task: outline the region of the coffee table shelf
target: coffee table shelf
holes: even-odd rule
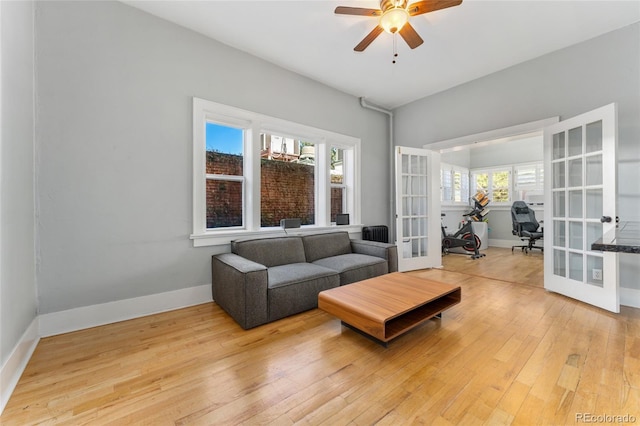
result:
[[[461,301],[461,287],[425,279],[402,273],[392,273],[321,292],[318,301],[319,308],[341,319],[343,323],[367,335],[384,344],[436,316]]]
[[[386,321],[384,329],[385,331],[385,338],[390,340],[429,320],[434,317],[439,315],[445,310],[461,301],[461,292],[459,287],[450,293],[409,311],[399,315]]]

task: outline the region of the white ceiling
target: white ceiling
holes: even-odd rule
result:
[[[393,108],[542,55],[640,21],[640,0],[613,1],[549,0],[504,0],[500,1],[466,0],[459,6],[413,17],[410,22],[426,42],[412,51],[399,36],[397,42],[398,57],[396,64],[392,64],[393,36],[383,33],[362,53],[353,52],[353,47],[377,25],[377,18],[335,15],[334,10],[337,5],[378,8],[380,3],[375,0],[346,1],[304,0],[275,1],[271,0],[157,1],[124,0],[123,2],[152,14],[193,30],[226,44],[340,90],[387,108]]]

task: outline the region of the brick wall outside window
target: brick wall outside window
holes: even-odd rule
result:
[[[268,227],[279,226],[282,218],[300,218],[303,225],[314,224],[314,166],[304,164],[261,159],[261,227]],[[234,182],[208,180],[206,185],[207,197],[207,228],[217,228],[241,225],[242,211],[242,193],[241,184]],[[215,174],[238,175],[242,173],[243,156],[213,152],[207,152],[207,173]],[[341,189],[331,189],[331,209],[333,221],[336,214],[342,212],[342,200]]]

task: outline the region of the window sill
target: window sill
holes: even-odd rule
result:
[[[254,231],[241,230],[229,231],[222,231],[224,230],[206,232],[202,234],[193,234],[189,237],[193,242],[194,247],[216,246],[227,245],[232,241],[241,238],[249,238],[254,237],[259,238],[281,236],[301,235],[333,231],[346,231],[352,234],[361,233],[363,225],[355,225],[350,225],[312,226],[304,226],[300,228],[290,228],[286,229],[278,228],[267,228]]]
[[[468,210],[472,208],[473,207],[467,204],[448,204],[442,203],[441,205],[441,209],[444,210]]]
[[[511,208],[513,203],[500,203],[492,204],[490,203],[487,207],[488,209],[492,210],[510,210]],[[535,210],[543,210],[544,208],[544,203],[527,203],[527,205],[531,208]]]

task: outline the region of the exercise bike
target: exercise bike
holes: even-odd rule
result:
[[[442,244],[442,254],[444,255],[450,253],[450,249],[460,247],[467,253],[462,253],[471,255],[472,260],[486,256],[478,251],[481,245],[480,238],[474,233],[473,226],[473,222],[470,218],[475,212],[471,212],[463,215],[465,217],[464,224],[453,234],[448,234],[445,227],[441,220]],[[441,212],[441,217],[445,217],[445,214]]]

